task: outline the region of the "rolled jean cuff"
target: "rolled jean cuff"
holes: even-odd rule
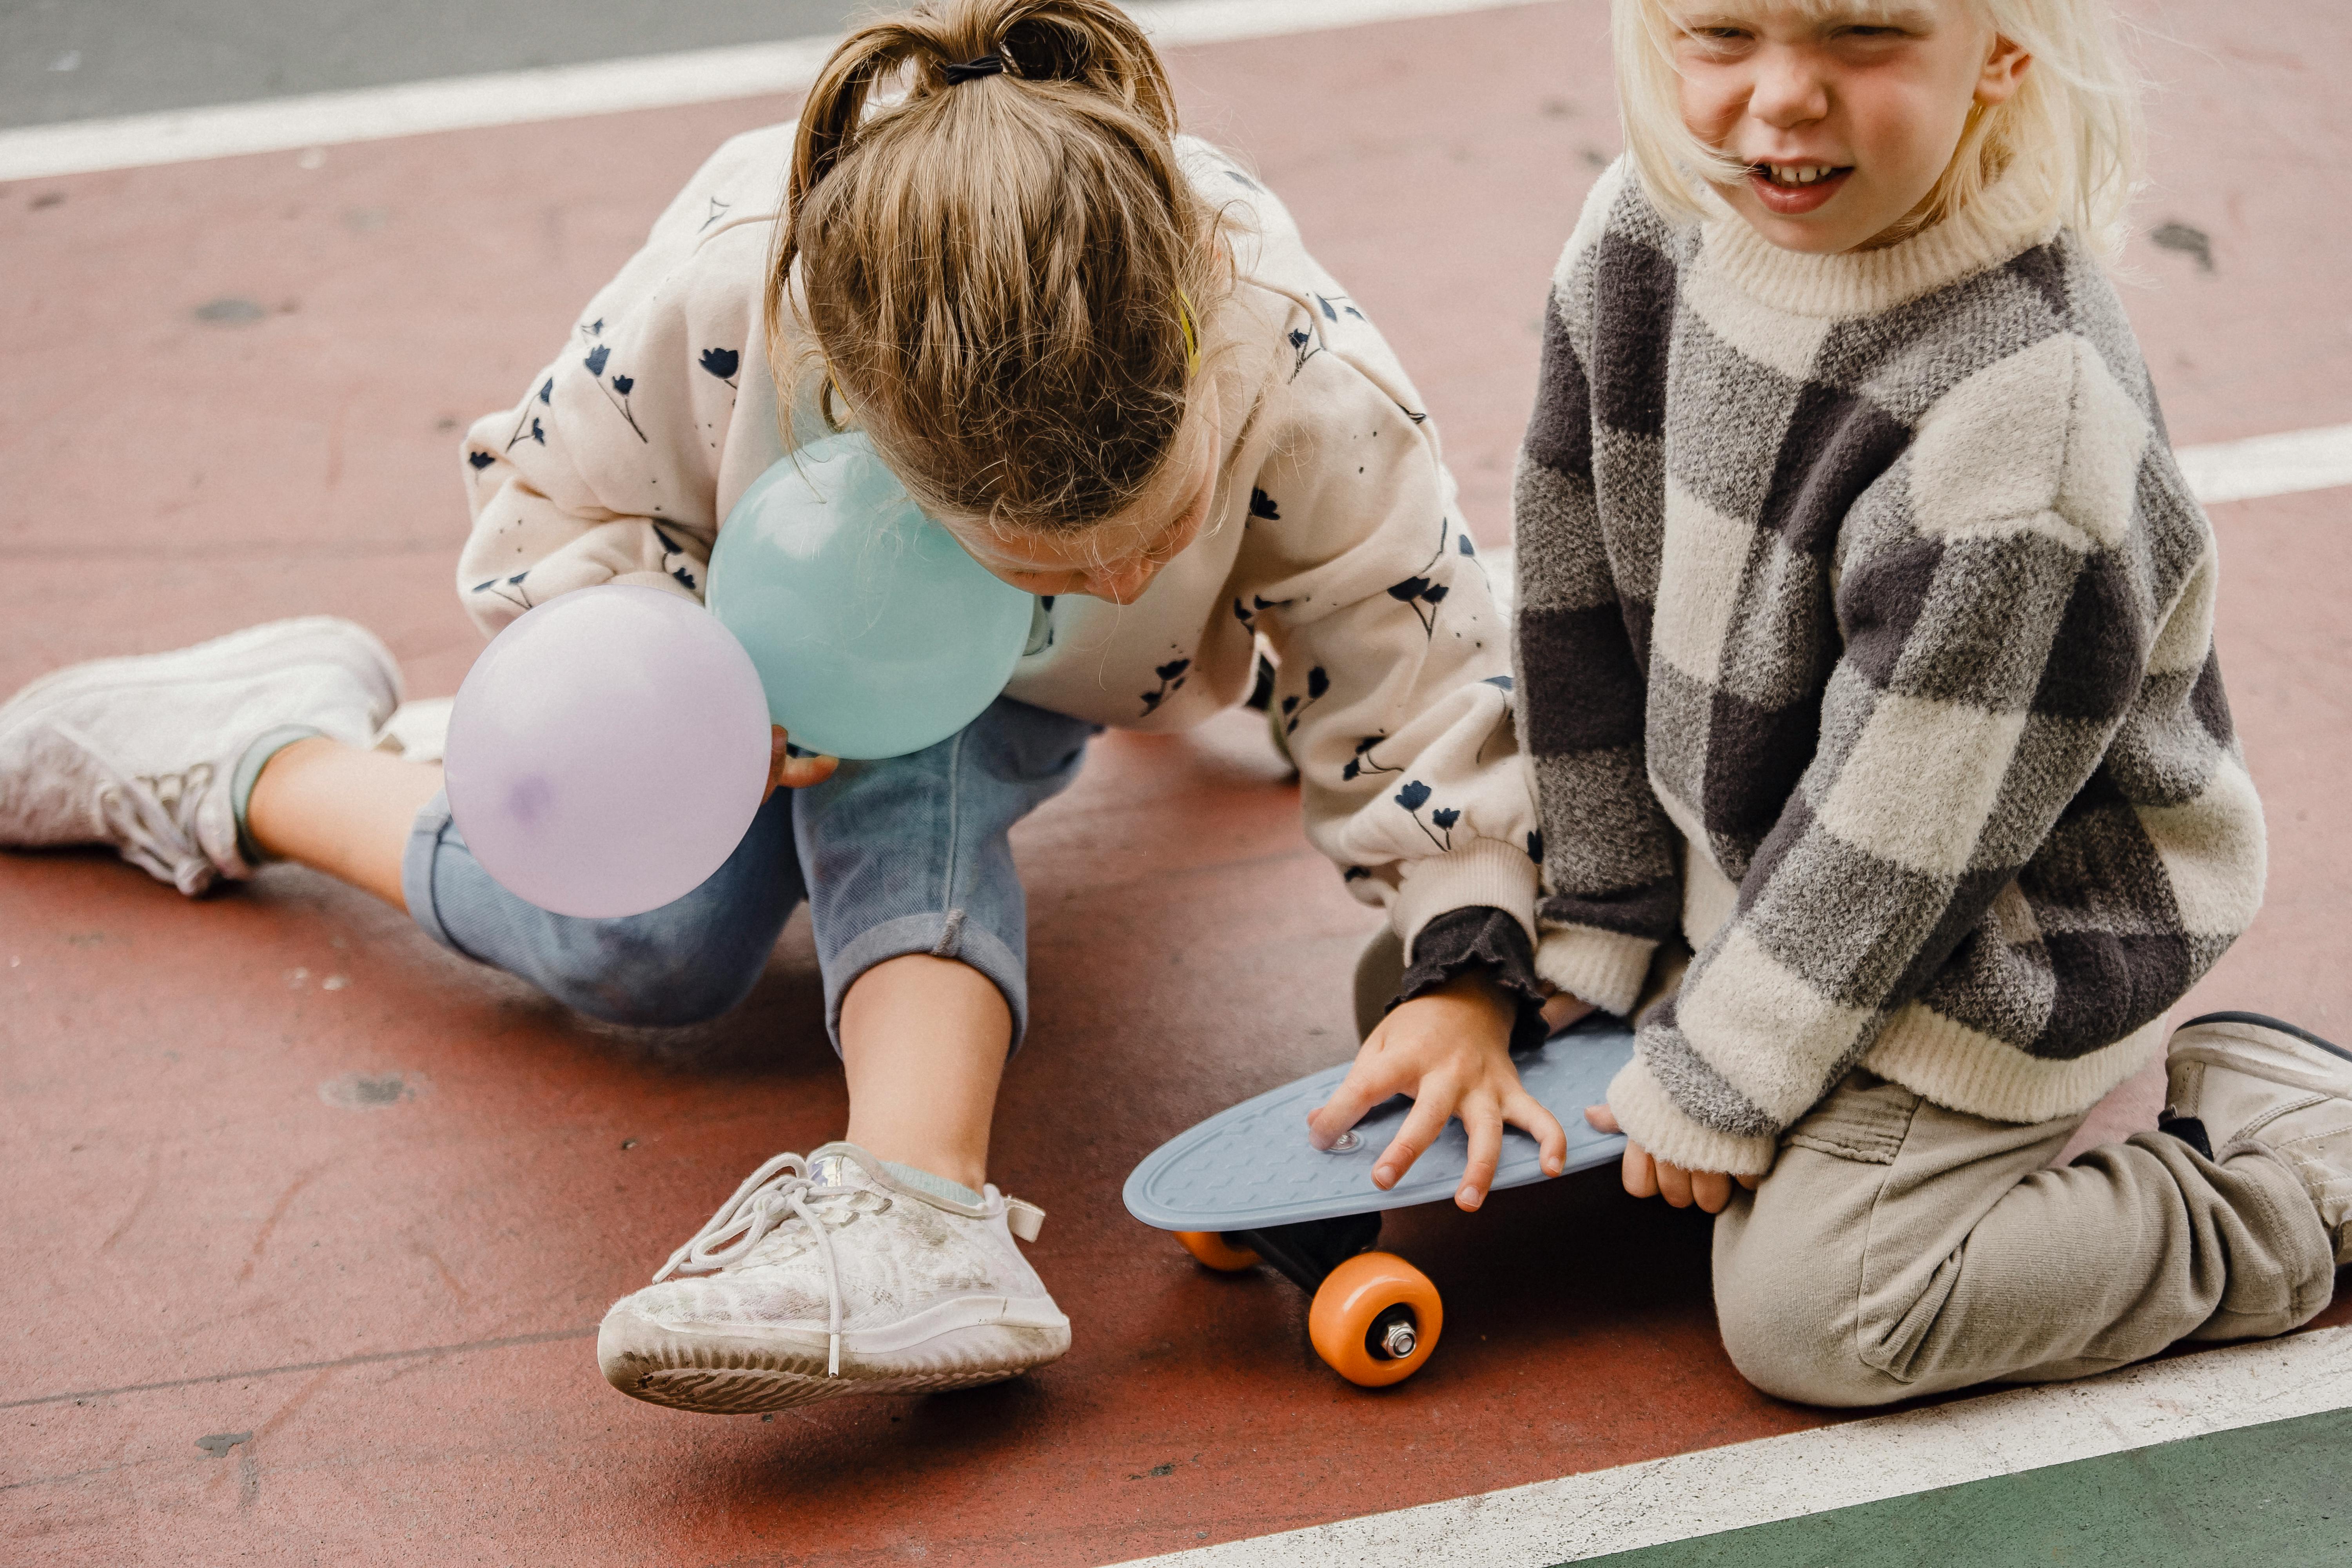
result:
[[[915,952],[961,962],[988,978],[1001,992],[1012,1016],[1011,1051],[1020,1048],[1028,1019],[1024,960],[996,933],[969,918],[961,909],[898,917],[865,930],[833,955],[820,954],[824,984],[828,1031],[836,1052],[841,1049],[840,1024],[843,1003],[848,989],[866,971],[887,960]]]
[[[441,921],[434,899],[434,875],[436,858],[454,824],[446,793],[437,793],[415,816],[402,859],[402,890],[406,909],[416,924],[437,944],[468,958],[476,958],[459,946]]]

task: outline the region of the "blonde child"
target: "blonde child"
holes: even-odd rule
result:
[[[795,443],[852,423],[983,566],[1040,597],[1035,633],[1005,697],[961,733],[910,758],[839,764],[776,749],[776,793],[730,863],[693,894],[642,918],[588,921],[538,911],[488,880],[449,819],[437,771],[364,749],[398,699],[397,671],[374,638],[342,621],[281,622],[190,650],[58,671],[0,707],[0,842],[104,842],[188,894],[274,858],[306,862],[404,907],[434,939],[600,1017],[668,1026],[721,1014],[751,990],[791,909],[808,898],[852,1109],[844,1140],[764,1163],[656,1279],[607,1314],[598,1349],[604,1375],[635,1396],[696,1411],[764,1410],[840,1394],[951,1387],[1009,1376],[1063,1353],[1070,1325],[1013,1244],[1040,1216],[985,1183],[998,1075],[1026,1026],[1024,910],[1006,830],[1070,780],[1096,728],[1181,729],[1243,698],[1263,635],[1281,657],[1275,708],[1302,773],[1307,832],[1360,897],[1382,907],[1414,962],[1373,1045],[1401,1063],[1446,1062],[1426,1098],[1463,1115],[1481,1152],[1460,1201],[1480,1200],[1508,1117],[1561,1152],[1560,1129],[1517,1087],[1505,1049],[1536,1023],[1534,807],[1512,737],[1503,635],[1421,402],[1367,315],[1309,256],[1283,205],[1227,156],[1177,133],[1167,78],[1135,25],[1103,0],[943,0],[856,31],[823,70],[798,122],[732,140],[697,174],[517,406],[474,425],[463,458],[475,524],[457,573],[461,599],[485,634],[554,595],[621,582],[699,595],[715,531],[738,495]]]
[[[2264,833],[2212,653],[2215,541],[2169,450],[2147,371],[2106,274],[2134,176],[2133,92],[2102,0],[1616,0],[1613,34],[1630,153],[1598,183],[1553,278],[1540,391],[1517,485],[1518,715],[1545,820],[1539,973],[1591,1005],[1640,1015],[1639,1052],[1590,1118],[1627,1132],[1626,1190],[1716,1212],[1714,1284],[1726,1347],[1757,1386],[1806,1403],[1866,1406],[1985,1381],[2073,1378],[2144,1358],[2172,1342],[2284,1333],[2328,1302],[2352,1201],[2352,1055],[2259,1015],[2212,1014],[2172,1033],[2164,1126],[2049,1169],[2095,1102],[2166,1047],[2165,1014],[2252,919],[2263,890]]]

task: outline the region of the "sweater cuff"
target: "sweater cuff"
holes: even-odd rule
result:
[[[1626,1135],[1656,1158],[1687,1170],[1760,1176],[1769,1170],[1775,1158],[1777,1139],[1727,1134],[1687,1117],[1653,1077],[1639,1053],[1611,1080],[1606,1100]]]
[[[1403,860],[1400,868],[1400,886],[1390,904],[1390,922],[1409,954],[1422,929],[1438,916],[1455,910],[1475,908],[1496,909],[1512,917],[1524,929],[1531,944],[1535,936],[1536,864],[1519,847],[1493,838],[1474,838],[1444,855]]]
[[[1541,1046],[1548,1032],[1540,1013],[1546,995],[1535,974],[1532,950],[1524,928],[1502,910],[1477,907],[1454,910],[1429,921],[1417,936],[1396,996],[1388,1005],[1390,1011],[1465,973],[1483,973],[1517,1004],[1509,1048],[1515,1052]]]
[[[1541,980],[1605,1012],[1621,1016],[1630,1016],[1638,1000],[1658,943],[1656,940],[1586,927],[1554,927],[1545,930],[1535,955],[1535,971]]]

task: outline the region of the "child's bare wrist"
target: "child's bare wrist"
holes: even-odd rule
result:
[[[1472,967],[1456,973],[1422,994],[1428,996],[1437,996],[1484,1006],[1496,1015],[1507,1026],[1517,1016],[1517,998],[1484,967]]]

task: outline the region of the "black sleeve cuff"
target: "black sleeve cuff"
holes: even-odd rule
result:
[[[1411,962],[1390,1008],[1421,995],[1465,973],[1481,973],[1505,991],[1517,1005],[1509,1047],[1515,1052],[1531,1049],[1544,1042],[1548,1031],[1539,1013],[1546,996],[1535,974],[1532,946],[1523,925],[1509,914],[1491,907],[1476,906],[1454,910],[1430,921],[1414,938]]]

